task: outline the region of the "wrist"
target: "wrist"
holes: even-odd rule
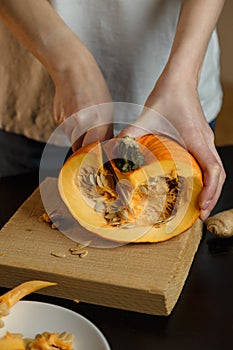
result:
[[[197,88],[200,78],[202,65],[193,59],[189,56],[183,57],[185,56],[181,53],[176,53],[171,55],[166,65],[162,74],[167,74],[165,75],[172,77],[170,78],[176,82],[183,83],[193,87],[193,88]]]
[[[39,57],[42,63],[44,64],[50,75],[55,82],[60,76],[65,74],[69,72],[76,71],[76,72],[85,71],[85,67],[87,67],[91,62],[95,62],[94,58],[90,52],[80,39],[71,31],[67,28],[63,29],[63,31],[50,36],[43,44],[42,48],[39,53]]]

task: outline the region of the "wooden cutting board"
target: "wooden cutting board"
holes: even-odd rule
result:
[[[37,189],[18,210],[0,232],[0,286],[11,288],[24,281],[32,279],[40,279],[58,282],[57,286],[41,290],[40,293],[70,299],[78,299],[84,302],[157,315],[169,315],[177,302],[188,274],[202,235],[202,224],[199,219],[190,230],[166,242],[150,244],[130,244],[113,248],[98,248],[88,247],[88,255],[84,258],[80,258],[76,255],[72,255],[69,250],[77,244],[57,230],[51,229],[50,225],[44,222],[40,218],[44,211],[39,189]],[[49,177],[41,185],[43,191],[52,196],[57,190],[57,180]],[[80,234],[86,236],[88,240],[93,236],[79,226]],[[50,254],[54,252],[63,255],[66,257],[57,257]]]

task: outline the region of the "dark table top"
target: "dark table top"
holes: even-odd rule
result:
[[[52,303],[66,307],[75,311],[86,317],[96,325],[104,334],[113,350],[127,350],[131,349],[138,350],[169,350],[174,349],[187,350],[218,350],[233,349],[233,238],[223,239],[215,238],[208,232],[204,232],[203,238],[195,258],[188,277],[181,295],[175,308],[169,317],[153,316],[81,303],[77,304],[72,301],[54,297],[50,297],[34,293],[27,297],[28,300],[37,300]],[[0,179],[0,228],[7,221],[21,204],[38,185],[38,174],[27,174]],[[218,149],[227,173],[227,178],[219,201],[213,213],[233,207],[233,146],[226,146]],[[6,292],[6,288],[0,288],[0,293]]]

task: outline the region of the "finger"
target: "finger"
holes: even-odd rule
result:
[[[175,140],[180,144],[184,145],[183,140],[177,130],[171,122],[161,114],[152,108],[144,107],[144,108],[140,115],[135,122],[121,131],[117,137],[131,136],[137,139],[146,134],[162,135],[167,136]]]
[[[221,172],[219,181],[217,189],[215,194],[212,200],[211,200],[204,211],[202,208],[201,212],[200,217],[203,221],[208,217],[215,206],[216,205],[221,193],[223,185],[225,181],[226,175],[224,170],[221,171]]]
[[[61,127],[64,133],[69,141],[71,146],[73,150],[74,151],[81,147],[84,136],[85,130],[83,133],[81,129],[77,118],[76,115],[73,115],[64,120],[64,121],[61,125]]]
[[[203,161],[200,164],[204,173],[203,172],[204,179],[203,177],[204,186],[199,199],[200,208],[204,210],[209,206],[217,191],[219,184],[220,176],[221,172],[221,168],[218,163],[210,163],[207,165]]]
[[[153,134],[155,130],[155,125],[156,117],[155,119],[154,113],[156,113],[152,110],[145,109],[142,114],[138,117],[136,121],[122,130],[117,137],[121,138],[122,137],[126,136],[130,136],[136,139],[137,139],[146,134]]]
[[[57,102],[56,93],[53,101],[53,118],[56,124],[56,125],[60,125],[64,120],[65,119],[64,116],[64,110],[61,104]]]
[[[204,186],[199,198],[199,205],[201,209],[201,213],[200,217],[202,219],[209,215],[210,211],[214,208],[221,193],[222,187],[225,180],[225,173],[221,162],[220,164],[218,160],[213,153],[209,151],[210,152],[205,152],[199,153],[196,157],[202,169],[203,173],[203,180]],[[195,157],[195,152],[191,151],[194,155]]]
[[[144,130],[137,126],[133,124],[132,125],[123,129],[117,136],[119,138],[126,137],[124,136],[129,136],[134,138],[137,139],[146,134],[145,130]]]
[[[80,148],[82,147],[83,140],[85,136],[86,135],[81,135],[83,136],[80,136],[77,140],[73,142],[72,147],[73,152],[74,152]]]
[[[214,206],[221,192],[225,177],[223,166],[215,148],[213,141],[213,138],[209,137],[209,134],[205,135],[200,131],[198,131],[194,134],[196,135],[195,140],[189,139],[186,145],[188,149],[197,160],[203,172],[203,180],[204,186],[199,198],[199,202],[200,208],[204,211],[208,210]]]
[[[113,137],[113,128],[112,123],[109,125],[103,125],[98,127],[94,127],[88,130],[85,135],[82,142],[82,146],[84,146],[88,145],[97,141],[99,141],[101,142],[105,140],[110,139]]]

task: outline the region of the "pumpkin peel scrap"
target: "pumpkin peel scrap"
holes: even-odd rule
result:
[[[34,338],[24,338],[22,334],[15,333],[11,333],[7,331],[5,335],[0,338],[0,349],[3,350],[48,350],[52,349],[63,350],[73,350],[73,343],[74,335],[66,332],[58,333],[43,332],[42,334],[36,334]]]
[[[97,142],[82,148],[75,152],[65,163],[59,175],[58,186],[61,197],[72,215],[84,228],[106,239],[121,242],[157,242],[169,239],[185,231],[191,227],[200,214],[198,203],[198,198],[203,186],[201,170],[197,162],[187,150],[174,141],[164,136],[144,135],[136,141],[128,136],[122,139],[112,139],[103,143]],[[124,193],[124,201],[121,196],[118,185]],[[132,208],[134,215],[130,212],[128,208]]]
[[[27,295],[36,291],[40,289],[55,285],[58,283],[56,283],[38,280],[31,280],[33,281],[28,281],[21,284],[12,289],[1,296],[0,297],[0,327],[4,325],[2,320],[1,319],[3,317],[8,315],[12,306],[13,306],[21,299]]]
[[[24,350],[26,349],[22,337],[19,335],[12,334],[9,332],[8,332],[1,338],[0,339],[0,349],[3,350]]]

